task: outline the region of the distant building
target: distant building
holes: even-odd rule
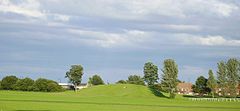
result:
[[[77,90],[84,89],[82,88],[87,88],[88,86],[88,84],[86,83],[81,83],[81,84],[77,86]]]
[[[222,89],[220,88],[215,88],[215,93],[219,95],[219,96],[223,96],[222,93]],[[236,92],[237,95],[240,95],[240,84],[237,86],[235,87],[237,87]],[[230,96],[229,89],[226,89],[226,92],[228,96]]]
[[[67,89],[69,90],[74,89],[74,85],[70,83],[58,83],[62,88]],[[77,90],[79,90],[85,88],[89,87],[88,86],[88,84],[86,83],[82,83],[78,85],[77,84],[77,88],[76,86]]]
[[[189,95],[193,95],[194,94],[193,91],[192,87],[192,83],[178,83],[177,88],[177,92],[178,94]]]

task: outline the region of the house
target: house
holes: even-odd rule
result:
[[[74,89],[74,85],[70,83],[58,83],[58,86],[59,84],[62,88],[67,89],[69,90]],[[88,84],[86,83],[82,83],[76,86],[77,90],[84,89],[82,88],[87,88],[88,86]]]
[[[77,88],[76,86],[77,90],[79,90],[85,88],[89,87],[88,86],[88,84],[86,83],[82,83],[78,85],[77,84]]]
[[[194,94],[193,91],[192,87],[192,83],[178,83],[177,88],[177,92],[178,94],[189,95],[193,95]]]
[[[224,96],[222,95],[223,91],[222,93],[223,90],[220,88],[218,87],[216,88],[215,89],[215,93],[219,95],[220,96]],[[235,87],[237,87],[236,92],[237,95],[240,95],[240,84],[239,84]],[[229,97],[230,96],[229,89],[227,87],[226,92]]]
[[[74,88],[72,84],[68,83],[58,83],[58,86],[59,84],[62,88],[67,89],[73,89]]]

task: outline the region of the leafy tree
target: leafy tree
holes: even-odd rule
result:
[[[145,85],[144,81],[140,76],[136,75],[130,75],[128,78],[127,83],[132,84],[141,85]]]
[[[128,83],[124,80],[120,80],[115,83],[117,84],[126,84]]]
[[[25,78],[23,79],[19,79],[16,84],[15,88],[16,90],[29,91],[33,90],[33,88],[34,80],[33,80],[30,78]]]
[[[3,78],[1,84],[2,89],[7,90],[13,90],[15,86],[17,81],[18,81],[18,78],[15,76],[7,76]]]
[[[94,85],[103,85],[104,83],[104,82],[100,76],[98,75],[93,75],[93,76],[89,78],[89,82],[87,83]]]
[[[60,85],[59,86],[57,82],[53,81],[49,81],[47,84],[47,91],[50,92],[58,92],[63,91],[63,89]]]
[[[175,98],[176,89],[177,87],[178,81],[177,76],[178,78],[178,67],[174,60],[170,59],[166,59],[164,62],[164,66],[162,70],[163,73],[162,78],[162,79],[161,83],[164,90],[170,93],[170,98]]]
[[[40,78],[36,80],[33,86],[33,90],[35,91],[39,91],[46,92],[48,91],[47,86],[49,82],[48,80],[43,78]]]
[[[227,73],[227,69],[226,65],[224,61],[220,61],[217,65],[218,65],[217,77],[218,81],[218,86],[221,90],[221,94],[224,96],[226,96],[227,95],[228,85]]]
[[[230,58],[232,59],[229,59],[226,65],[227,65],[227,73],[228,83],[230,95],[233,97],[236,97],[237,95],[237,87],[239,79],[238,73],[239,69],[238,71],[239,65],[238,60],[234,58]]]
[[[217,88],[217,82],[213,74],[212,70],[209,70],[208,75],[209,73],[209,77],[207,83],[207,87],[211,89],[212,97],[214,98],[215,89]]]
[[[74,86],[76,92],[77,89],[77,84],[78,86],[81,82],[83,73],[83,67],[80,65],[72,65],[70,70],[67,72],[66,71],[66,76],[65,77],[69,79],[69,83],[70,81]]]
[[[58,92],[63,90],[61,86],[58,85],[58,83],[52,80],[44,79],[45,78],[40,78],[36,80],[33,86],[33,90],[35,91],[48,92]]]
[[[144,81],[147,82],[148,86],[151,86],[155,84],[159,78],[158,77],[158,67],[151,62],[147,62],[146,64],[145,62],[144,69]]]
[[[196,81],[194,87],[193,85],[193,90],[195,93],[199,93],[202,97],[202,95],[207,93],[211,91],[209,90],[211,89],[207,88],[207,79],[205,77],[201,76],[199,77],[198,77]]]

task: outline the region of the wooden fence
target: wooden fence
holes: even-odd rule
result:
[[[189,100],[194,101],[211,101],[222,102],[226,101],[229,102],[240,102],[240,98],[189,98]]]

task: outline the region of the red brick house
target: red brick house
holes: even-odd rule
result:
[[[178,83],[177,88],[177,93],[180,94],[189,95],[193,95],[192,83]]]

